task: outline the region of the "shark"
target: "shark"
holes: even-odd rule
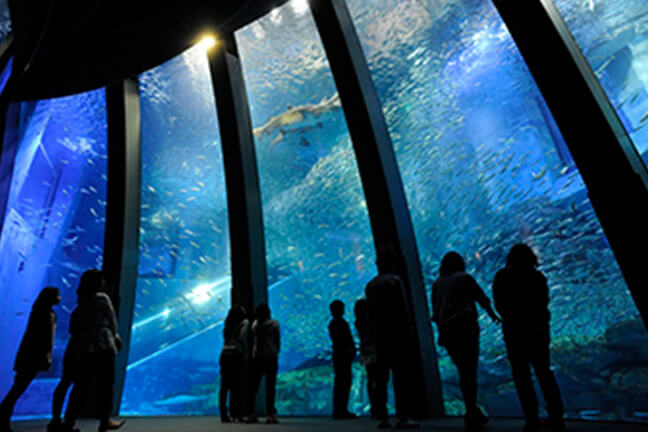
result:
[[[312,130],[324,128],[324,124],[321,117],[327,113],[341,110],[341,103],[338,92],[329,97],[324,97],[319,103],[313,104],[308,104],[295,107],[291,107],[282,113],[270,118],[266,124],[253,130],[255,137],[259,140],[265,136],[269,136],[277,132],[279,132],[270,144],[269,149],[271,149],[285,138],[286,135],[296,133],[303,134]],[[307,146],[306,142],[300,141],[301,145]]]

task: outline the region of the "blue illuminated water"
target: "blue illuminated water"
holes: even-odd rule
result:
[[[281,288],[270,292],[270,306],[282,329],[282,352],[279,360],[278,409],[281,414],[307,415],[312,414],[331,415],[332,371],[330,365],[330,343],[327,326],[330,315],[328,304],[338,298],[347,304],[347,319],[352,323],[353,302],[363,295],[365,285],[375,274],[373,243],[364,196],[344,116],[330,70],[312,18],[298,3],[289,3],[236,34],[252,111],[264,217],[269,283],[288,279]],[[350,405],[362,413],[368,404],[357,381]]]
[[[142,115],[142,189],[139,263],[134,320],[121,413],[141,415],[184,414],[217,414],[217,400],[215,393],[219,376],[218,358],[222,344],[222,321],[230,307],[231,291],[229,234],[222,154],[215,108],[206,55],[198,46],[162,65],[143,74],[139,77]]]
[[[535,249],[550,283],[554,365],[570,418],[645,420],[648,403],[648,338],[591,205],[585,187],[549,111],[507,31],[489,0],[348,0],[350,8],[383,107],[405,187],[427,287],[436,276],[441,256],[452,248],[465,255],[469,270],[490,295],[491,280],[513,242],[525,241]],[[309,12],[293,1],[236,33],[251,107],[260,180],[266,241],[270,305],[283,333],[277,400],[279,415],[332,413],[332,371],[327,327],[329,302],[338,297],[347,303],[347,321],[352,322],[352,305],[377,270],[366,205],[346,124],[326,57]],[[136,301],[122,413],[136,415],[217,414],[222,321],[230,305],[230,248],[222,153],[209,70],[204,53],[197,47],[140,76],[142,107],[142,190],[140,245]],[[0,395],[11,385],[13,357],[35,295],[47,283],[63,289],[52,371],[41,375],[17,406],[17,416],[40,416],[49,414],[49,398],[58,377],[78,275],[87,267],[101,267],[106,182],[105,105],[103,90],[71,97],[23,104],[18,131],[19,146],[0,246],[0,346]],[[646,151],[644,62],[645,28],[644,2],[556,1],[587,55],[601,63],[594,67],[641,153]],[[520,415],[499,329],[481,317],[480,402],[491,415]],[[444,351],[440,350],[440,365],[447,413],[459,414],[462,410],[456,372]],[[356,364],[350,409],[361,414],[368,411],[364,371]],[[614,33],[609,44],[596,36]]]
[[[553,364],[565,399],[567,416],[574,418],[641,420],[648,401],[648,350],[636,346],[646,346],[647,336],[591,204],[585,188],[554,121],[501,19],[489,1],[349,0],[350,5],[391,132],[412,215],[427,287],[437,275],[440,259],[448,250],[459,250],[467,259],[468,269],[489,294],[494,272],[503,265],[508,248],[520,240],[532,246],[540,256],[541,269],[548,277],[551,294]],[[499,329],[481,315],[482,332],[480,366],[480,402],[491,415],[520,415]],[[441,350],[440,364],[447,413],[457,414],[463,410],[456,371],[445,352]],[[618,2],[617,13],[629,13]]]
[[[11,17],[10,17],[8,0],[0,0],[0,42],[2,42],[11,31]]]
[[[586,1],[554,0],[555,4],[604,89],[639,153],[648,162],[648,107],[648,2],[641,0],[596,0]]]
[[[12,383],[14,355],[26,325],[31,305],[42,288],[48,285],[58,287],[62,294],[61,304],[55,308],[58,318],[52,370],[40,374],[16,406],[15,414],[18,418],[48,415],[51,411],[50,397],[61,373],[63,352],[68,338],[68,325],[70,314],[76,303],[75,291],[82,272],[90,268],[101,268],[105,220],[107,164],[105,98],[103,89],[88,93],[69,97],[20,104],[20,122],[12,135],[17,138],[18,144],[4,224],[0,239],[0,296],[2,303],[0,318],[0,394],[4,395]]]

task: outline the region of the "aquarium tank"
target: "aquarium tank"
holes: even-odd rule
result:
[[[504,265],[508,249],[517,242],[528,243],[539,257],[540,269],[547,276],[550,293],[553,368],[557,376],[569,418],[605,420],[645,420],[648,416],[648,336],[589,200],[586,189],[551,114],[503,22],[489,0],[347,0],[382,104],[406,191],[428,291],[437,276],[441,257],[450,250],[459,251],[467,261],[467,269],[490,296],[494,273]],[[479,402],[491,416],[521,416],[499,327],[481,313],[481,350],[479,366]],[[451,415],[462,414],[463,407],[456,370],[443,348],[438,349],[446,412]],[[633,17],[632,2],[609,2],[619,14]]]
[[[123,415],[143,415],[217,414],[219,370],[218,360],[222,344],[223,320],[230,306],[231,290],[229,233],[223,159],[214,98],[206,52],[201,46],[197,46],[161,65],[140,75],[142,145],[141,198],[138,276],[130,348],[121,409]]]
[[[552,364],[560,386],[568,419],[648,421],[648,336],[588,196],[588,192],[554,118],[491,0],[346,0],[386,119],[411,215],[428,296],[444,254],[454,249],[464,256],[469,271],[490,297],[493,278],[513,243],[524,242],[535,250],[550,287]],[[351,139],[329,63],[306,0],[292,0],[235,32],[250,109],[261,192],[270,308],[281,329],[277,406],[280,415],[332,415],[333,370],[328,329],[330,302],[338,298],[347,304],[345,317],[353,329],[353,305],[377,270],[369,217]],[[200,44],[138,76],[141,105],[141,190],[139,252],[132,334],[120,413],[127,415],[217,415],[223,323],[231,302],[231,263],[227,200],[219,126],[207,55]],[[18,419],[49,416],[51,393],[61,372],[61,360],[79,276],[85,269],[102,266],[106,197],[106,122],[104,89],[78,95],[13,105],[17,119],[8,125],[4,148],[16,148],[14,165],[2,162],[0,178],[12,178],[0,239],[0,295],[4,299],[0,316],[0,394],[11,386],[13,357],[25,327],[31,305],[41,288],[50,284],[62,289],[52,371],[41,374],[15,408]],[[639,0],[554,0],[556,5],[644,160],[648,149],[647,5]],[[492,416],[517,417],[521,415],[500,329],[481,312],[480,321],[479,404]],[[437,348],[446,414],[464,414],[456,369],[443,348]],[[362,415],[370,413],[364,368],[355,361],[349,410]],[[5,17],[0,0],[0,39]]]
[[[344,115],[326,56],[307,3],[298,1],[288,3],[235,33],[249,97],[258,164],[266,244],[270,309],[281,327],[282,351],[279,360],[277,407],[279,413],[293,415],[331,415],[333,375],[331,363],[331,345],[328,328],[330,302],[338,298],[346,304],[346,320],[353,324],[353,303],[363,295],[366,283],[376,274],[375,255],[368,214],[358,170]],[[368,411],[368,399],[359,366],[355,375],[350,407],[361,413]]]
[[[63,354],[69,336],[68,327],[70,315],[76,304],[76,290],[81,275],[85,270],[102,267],[105,224],[107,174],[107,131],[104,89],[73,96],[15,104],[9,109],[16,112],[16,121],[7,124],[3,151],[11,147],[17,149],[13,165],[2,163],[3,169],[12,169],[10,189],[0,239],[0,296],[3,300],[0,317],[0,394],[5,395],[12,384],[14,357],[27,323],[32,305],[42,288],[50,285],[60,289],[62,302],[54,308],[58,317],[52,359],[52,370],[41,373],[17,403],[14,413],[17,418],[47,415],[51,412],[51,396],[61,374]],[[0,178],[9,176],[3,172]]]
[[[648,97],[648,2],[641,0],[589,0],[585,1],[555,0],[553,2],[566,24],[604,90],[631,139],[638,153],[642,156],[645,164],[648,160]]]

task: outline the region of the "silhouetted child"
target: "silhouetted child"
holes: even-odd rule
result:
[[[376,360],[375,336],[370,325],[367,302],[363,297],[355,302],[354,309],[355,320],[354,324],[360,340],[360,345],[361,363],[366,368],[367,386],[367,391],[371,406],[370,412],[373,419],[383,419],[387,418],[387,389],[386,384],[388,380],[389,371],[379,366]]]
[[[442,259],[439,278],[434,282],[432,290],[432,299],[433,321],[437,324],[439,331],[438,345],[445,346],[453,362],[457,368],[465,407],[465,426],[467,430],[479,429],[487,423],[488,419],[477,405],[477,374],[479,351],[479,329],[476,302],[488,313],[492,320],[499,323],[500,319],[493,310],[488,298],[472,276],[465,272],[465,263],[462,257],[456,252],[449,252]]]
[[[250,327],[252,343],[250,373],[250,379],[251,385],[248,400],[248,409],[249,415],[246,421],[250,423],[258,423],[254,407],[259,386],[263,376],[266,380],[266,410],[267,416],[266,423],[279,423],[275,406],[276,383],[278,367],[278,357],[280,350],[280,328],[278,322],[271,319],[270,310],[266,304],[260,304],[255,310],[255,319]]]
[[[246,317],[247,313],[243,306],[236,305],[231,308],[225,321],[224,332],[224,345],[219,359],[221,376],[221,385],[219,393],[219,406],[222,423],[241,419],[243,407],[242,376],[243,365],[246,360],[248,349],[247,345],[249,322]],[[229,411],[228,413],[227,398],[229,393]]]
[[[0,405],[0,431],[7,432],[11,431],[10,424],[10,419],[17,401],[40,371],[45,371],[50,369],[52,362],[52,353],[56,324],[56,315],[52,308],[61,301],[59,289],[52,287],[46,287],[40,293],[33,305],[25,332],[15,358],[14,369],[16,373],[13,385]]]
[[[333,347],[333,353],[332,357],[334,370],[333,413],[333,419],[348,419],[355,418],[356,415],[348,411],[347,407],[352,383],[352,362],[355,357],[356,351],[355,343],[352,336],[348,323],[344,318],[345,306],[341,300],[334,300],[330,305],[330,311],[333,318],[330,322],[328,328]]]
[[[550,333],[549,290],[545,276],[536,269],[538,263],[537,258],[531,248],[524,244],[516,244],[511,248],[506,261],[506,267],[497,272],[493,285],[493,294],[495,306],[502,317],[504,339],[515,385],[517,390],[525,420],[524,431],[537,431],[540,426],[537,397],[532,382],[530,368],[531,364],[543,393],[549,418],[547,426],[556,429],[564,429],[563,408],[559,387],[550,366]]]
[[[365,291],[369,314],[370,325],[375,334],[376,346],[376,358],[378,366],[387,371],[386,378],[391,369],[393,380],[397,421],[396,427],[404,429],[421,427],[410,420],[408,414],[411,405],[408,394],[409,361],[412,357],[416,343],[410,311],[402,280],[398,275],[399,269],[398,258],[391,245],[381,249],[378,254],[377,264],[380,274],[372,279],[366,286]],[[379,428],[387,428],[391,426],[385,413],[384,418],[380,418]]]
[[[110,298],[104,290],[105,284],[101,272],[93,269],[87,271],[82,275],[78,292],[79,302],[75,311],[77,315],[79,329],[78,340],[74,350],[75,356],[74,362],[76,369],[73,386],[63,423],[60,430],[64,432],[75,431],[74,424],[81,414],[82,407],[87,397],[91,394],[90,387],[91,383],[95,384],[94,393],[96,397],[96,416],[100,419],[99,432],[120,428],[125,422],[111,419],[113,393],[112,388],[114,380],[115,358],[116,353],[121,349],[121,339],[117,331],[117,318]]]

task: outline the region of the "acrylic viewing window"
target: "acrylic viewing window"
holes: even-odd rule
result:
[[[457,0],[349,0],[349,5],[381,100],[402,174],[428,288],[438,273],[440,261],[444,253],[456,249],[466,258],[468,270],[488,293],[496,271],[503,266],[508,249],[516,242],[527,242],[539,255],[542,270],[548,278],[551,295],[552,361],[562,390],[568,418],[638,420],[646,419],[648,379],[643,366],[648,363],[648,351],[635,348],[648,344],[648,337],[587,195],[587,191],[545,103],[499,15],[489,1]],[[480,402],[492,416],[521,416],[499,328],[481,314]],[[456,371],[445,351],[440,349],[440,366],[447,413],[459,414],[463,409]]]
[[[89,268],[102,268],[105,220],[107,167],[107,137],[104,89],[73,96],[20,104],[20,121],[17,129],[10,134],[18,138],[18,143],[7,206],[0,241],[0,296],[3,302],[0,319],[0,394],[5,395],[13,381],[14,357],[25,329],[33,301],[45,286],[55,286],[61,290],[62,298],[60,305],[54,308],[58,318],[51,371],[40,373],[19,401],[14,412],[15,418],[31,418],[51,415],[51,396],[61,374],[63,355],[69,336],[68,327],[70,315],[76,304],[76,290],[81,274]]]
[[[365,285],[375,274],[373,243],[359,175],[344,116],[326,57],[311,15],[302,2],[292,1],[236,33],[251,107],[262,197],[266,242],[270,305],[274,318],[281,324],[282,348],[279,359],[277,406],[280,415],[330,415],[332,411],[333,370],[330,357],[331,345],[327,328],[330,318],[329,303],[337,297],[346,303],[346,318],[353,328],[353,303],[363,295]],[[358,412],[369,410],[361,366],[356,365],[350,408]]]
[[[223,320],[230,306],[231,288],[229,232],[222,152],[213,92],[206,54],[202,46],[196,46],[164,64],[140,75],[140,86],[142,117],[142,174],[139,264],[131,343],[121,412],[132,415],[197,415],[218,414],[216,391],[220,380],[218,360],[222,343]]]

